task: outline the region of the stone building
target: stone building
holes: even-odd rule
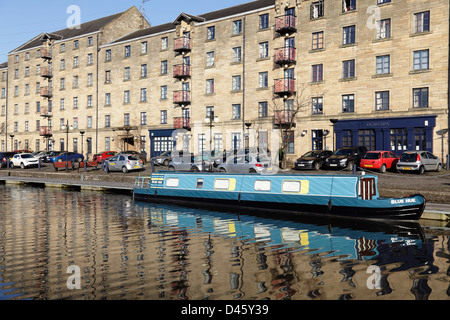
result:
[[[439,133],[448,128],[449,110],[448,88],[449,34],[449,5],[448,1],[402,0],[345,0],[341,1],[259,0],[200,15],[181,13],[171,22],[151,27],[134,7],[123,13],[84,24],[76,33],[68,29],[38,36],[9,54],[7,65],[0,65],[2,94],[2,150],[19,148],[44,149],[49,146],[58,149],[81,150],[80,141],[84,139],[87,144],[82,151],[91,153],[106,150],[142,150],[152,157],[172,148],[174,143],[195,153],[211,149],[230,150],[252,145],[277,150],[285,136],[290,160],[311,149],[334,149],[349,145],[364,145],[370,149],[385,149],[400,153],[406,150],[426,149],[440,156],[448,153],[448,134],[441,140]],[[40,98],[50,80],[52,89],[50,99]],[[51,58],[42,54],[50,43],[52,50]],[[50,61],[52,66],[51,78],[44,73]],[[76,129],[67,133],[64,126],[67,122]],[[52,114],[46,114],[47,102],[51,100]],[[39,49],[41,56],[36,58]]]

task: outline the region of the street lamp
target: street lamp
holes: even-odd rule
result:
[[[66,173],[68,170],[68,138],[69,130],[73,130],[73,126],[71,124],[69,128],[69,126],[68,119],[65,126],[64,124],[61,129],[64,130],[66,130],[66,161],[65,165]]]
[[[83,155],[84,150],[83,145],[83,137],[85,133],[85,131],[80,131],[81,139],[81,152],[82,150],[81,154]]]
[[[10,135],[11,141],[11,151],[15,150],[14,149],[13,146],[13,142],[14,134],[12,134]]]
[[[208,116],[204,119],[204,122],[209,126],[210,130],[210,139],[209,144],[210,154],[212,150],[212,127],[214,127],[213,121],[214,123],[218,123],[219,122],[219,118],[214,116],[214,112],[212,111],[210,111]],[[209,170],[212,171],[212,165],[211,161],[209,166],[210,166]],[[203,151],[202,153],[202,163],[203,161]]]

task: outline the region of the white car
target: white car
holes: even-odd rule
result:
[[[28,153],[24,153],[20,154],[15,154],[11,160],[11,168],[18,167],[24,169],[25,167],[38,166],[39,159],[33,156],[32,154]]]

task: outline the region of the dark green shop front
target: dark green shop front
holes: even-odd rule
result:
[[[405,151],[422,150],[433,152],[433,132],[436,125],[436,115],[429,116],[405,117],[381,118],[363,119],[341,120],[335,123],[334,127],[336,138],[336,149],[347,146],[366,146],[368,150],[388,150],[392,151],[398,155]]]

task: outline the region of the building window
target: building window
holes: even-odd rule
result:
[[[73,100],[73,107],[74,109],[78,109],[78,97],[74,97]]]
[[[93,46],[93,37],[88,37],[88,46]]]
[[[66,52],[66,45],[65,44],[61,44],[60,47],[60,53],[62,53]]]
[[[323,130],[312,130],[312,150],[323,150]]]
[[[90,65],[94,64],[93,63],[93,54],[91,53],[89,54],[88,55],[87,60],[87,64]]]
[[[286,151],[287,154],[294,154],[295,148],[294,150],[295,141],[295,137],[293,129],[292,131],[284,131],[283,134],[283,139],[285,142],[287,146]]]
[[[260,30],[264,29],[268,29],[269,27],[269,14],[264,14],[259,16],[259,28]]]
[[[242,30],[242,20],[235,20],[237,21],[233,21],[233,28],[232,33],[233,35],[237,35],[241,34]]]
[[[110,151],[110,147],[111,148],[110,146],[111,142],[110,144],[111,138],[109,137],[105,137],[105,151]]]
[[[87,119],[87,128],[90,129],[92,128],[92,116],[88,116]]]
[[[233,76],[232,79],[232,91],[240,91],[241,89],[241,76],[239,75],[237,76]]]
[[[241,105],[239,104],[233,104],[232,107],[232,119],[234,120],[241,119]]]
[[[74,129],[78,129],[78,117],[73,117],[73,127]]]
[[[207,52],[206,55],[206,66],[209,67],[213,67],[215,64],[215,55],[214,51],[210,52]]]
[[[142,125],[146,125],[147,123],[147,113],[145,112],[141,112],[140,115],[140,124]]]
[[[79,40],[76,40],[72,43],[74,44],[73,48],[76,49],[80,48],[79,47]]]
[[[241,47],[236,47],[231,50],[233,50],[232,61],[233,63],[237,63],[241,62]]]
[[[377,75],[384,74],[389,74],[390,72],[390,55],[386,55],[384,56],[380,56],[376,57],[376,73]]]
[[[269,46],[268,42],[263,42],[259,44],[259,58],[261,59],[269,57]]]
[[[429,69],[429,50],[422,50],[418,51],[414,51],[413,58],[413,69],[416,70],[422,70]]]
[[[391,3],[390,2],[392,1],[390,0],[377,0],[377,4]]]
[[[323,97],[313,97],[312,100],[312,114],[323,114]]]
[[[353,11],[356,10],[356,0],[343,0],[343,12]]]
[[[356,30],[354,25],[350,26],[348,26],[343,28],[343,45],[354,44],[355,42],[355,38]]]
[[[212,26],[207,28],[207,40],[214,40],[215,38],[215,26]]]
[[[414,89],[413,90],[413,108],[427,108],[429,103],[428,104],[429,96],[429,92],[428,88],[416,88]]]
[[[62,98],[60,100],[60,110],[65,110],[65,100],[66,99]]]
[[[111,83],[111,72],[112,71],[108,70],[106,71],[105,72],[105,84],[107,84]]]
[[[431,12],[427,11],[426,12],[422,12],[414,14],[414,33],[419,33],[426,32],[430,31],[430,13]]]
[[[375,130],[359,130],[359,137],[358,135],[359,140],[359,144],[360,146],[364,146],[368,149],[366,150],[375,150],[376,146],[375,140],[376,142],[375,135]]]
[[[163,124],[167,124],[167,110],[162,110],[160,113],[160,123]]]
[[[377,26],[376,33],[377,39],[386,39],[390,38],[391,20],[389,19],[385,19],[383,20],[377,21]]]
[[[355,78],[355,60],[346,60],[348,61],[343,61],[343,79]]]
[[[143,41],[145,42],[141,42],[141,54],[147,54],[148,49],[148,45],[147,41]]]
[[[131,79],[130,68],[131,67],[125,67],[124,70],[124,80],[129,80]]]
[[[220,133],[215,133],[214,136],[214,150],[218,152],[223,150],[223,135]]]
[[[124,104],[129,104],[130,102],[130,92],[131,91],[127,90],[125,91],[124,92]]]
[[[87,86],[93,86],[93,74],[91,73],[89,73],[87,79]]]
[[[376,111],[387,110],[389,110],[389,91],[384,91],[380,92],[376,92],[375,95],[375,107]]]
[[[107,49],[105,53],[105,61],[111,61],[111,56],[112,58],[111,53],[111,49]]]
[[[105,106],[111,106],[111,93],[105,93]]]
[[[161,63],[161,73],[162,75],[166,75],[168,71],[167,69],[168,64],[167,60],[163,61]]]
[[[323,81],[323,64],[319,64],[317,65],[313,65],[312,68],[312,82],[319,82]]]
[[[87,98],[87,108],[92,108],[93,106],[93,97],[92,95],[88,95]]]
[[[343,130],[342,135],[342,147],[349,147],[353,146],[353,136],[351,130]]]
[[[125,113],[124,116],[124,126],[130,126],[130,115],[129,113]]]
[[[147,100],[147,89],[145,88],[141,88],[140,93],[140,102],[146,102]]]
[[[125,52],[124,57],[127,58],[131,57],[131,47],[132,46],[129,45],[125,46]]]
[[[161,95],[160,99],[163,100],[167,99],[167,86],[161,86]]]
[[[354,112],[354,94],[350,94],[348,95],[343,95],[342,98],[342,112],[345,113]]]
[[[141,64],[141,78],[146,78],[147,76],[147,64],[143,64],[142,66]]]
[[[111,116],[109,115],[105,115],[105,127],[108,128],[111,126]]]
[[[390,141],[391,151],[399,153],[401,153],[407,149],[408,142],[407,137],[407,129],[405,128],[398,128],[394,129],[390,129]]]
[[[214,92],[214,79],[210,79],[206,80],[206,94],[213,94]]]
[[[312,34],[312,50],[324,49],[324,32],[322,31],[318,32],[316,32]]]
[[[259,88],[268,88],[268,72],[260,72],[259,75]]]
[[[75,58],[74,56],[73,68],[78,68],[79,64],[79,59],[77,55]]]
[[[74,76],[73,79],[73,88],[77,88],[79,87],[78,78],[79,80],[78,76]]]
[[[206,109],[206,118],[210,119],[213,118],[214,118],[214,106],[207,106]]]
[[[259,102],[258,105],[258,117],[260,118],[264,118],[268,117],[268,102],[264,101],[265,102]]]
[[[316,19],[324,16],[324,0],[319,0],[321,1],[314,2],[311,4],[310,9],[310,18],[312,19]]]
[[[65,90],[65,78],[61,78],[60,81],[60,90]]]
[[[161,38],[161,50],[167,50],[168,48],[168,37],[165,37]]]

